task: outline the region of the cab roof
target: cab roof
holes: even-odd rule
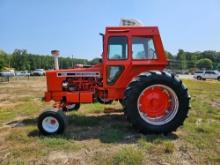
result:
[[[147,35],[159,35],[159,30],[157,26],[115,26],[113,27],[106,27],[106,34],[109,33],[125,33],[127,32],[140,34]]]

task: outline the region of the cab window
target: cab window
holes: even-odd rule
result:
[[[127,51],[128,47],[128,41],[127,37],[123,36],[112,36],[114,37],[110,37],[108,41],[108,59],[113,60],[127,59],[128,55]]]
[[[153,40],[152,38],[142,37],[133,37],[132,40],[132,58],[135,59],[157,59],[157,56]]]
[[[115,83],[122,73],[124,69],[124,66],[122,66],[118,65],[120,66],[108,66],[107,73],[107,78],[108,76],[107,82],[109,85],[113,85]]]

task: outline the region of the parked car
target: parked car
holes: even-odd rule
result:
[[[198,80],[200,80],[213,79],[220,80],[220,72],[218,71],[212,70],[208,70],[206,71],[198,71],[194,73],[193,77]]]
[[[45,74],[45,70],[43,69],[37,69],[31,72],[31,76],[44,76]]]
[[[15,74],[17,76],[30,76],[30,73],[27,71],[16,71]]]
[[[174,71],[170,69],[164,69],[164,71],[174,75],[178,77],[179,75]]]
[[[9,71],[2,71],[1,73],[0,71],[0,76],[3,77],[11,77],[15,76],[15,72]]]

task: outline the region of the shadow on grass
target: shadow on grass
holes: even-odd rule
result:
[[[170,140],[174,140],[178,138],[178,136],[174,134],[169,134],[165,136],[163,135],[156,135],[154,134],[144,135],[135,131],[131,125],[131,124],[126,121],[124,117],[125,116],[120,113],[116,113],[118,114],[113,113],[115,114],[106,114],[86,116],[81,114],[70,114],[67,116],[68,120],[68,126],[66,130],[63,135],[52,136],[54,137],[80,141],[94,139],[99,139],[101,142],[106,143],[125,143],[125,144],[138,142],[136,141],[142,137],[144,137],[146,141],[154,143],[156,141]],[[25,125],[36,125],[36,119],[26,119],[21,122]],[[30,132],[29,132],[28,136],[33,137],[35,137],[42,136],[37,129]]]

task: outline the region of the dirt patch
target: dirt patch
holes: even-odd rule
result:
[[[82,151],[81,151],[77,153],[73,153],[62,151],[53,151],[49,153],[48,156],[42,159],[38,160],[33,160],[28,163],[33,164],[44,164],[57,165],[61,164],[70,165],[86,165],[89,163],[87,162],[86,161],[86,153]]]
[[[220,103],[218,102],[213,101],[211,104],[211,106],[218,109],[219,110],[220,110],[219,106],[220,108]]]

